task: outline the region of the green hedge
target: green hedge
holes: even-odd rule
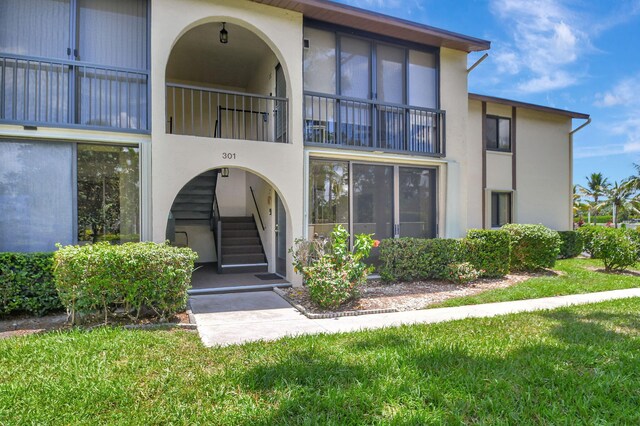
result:
[[[197,255],[191,249],[172,247],[167,244],[146,243],[127,243],[120,245],[111,245],[107,243],[99,243],[91,245],[61,247],[54,255],[56,286],[62,302],[71,314],[74,322],[77,314],[87,314],[101,312],[105,320],[119,308],[130,315],[137,317],[144,308],[158,316],[164,318],[185,308],[188,290],[194,265]]]
[[[583,234],[577,231],[560,231],[558,233],[561,239],[560,257],[564,259],[576,257],[582,253],[584,249],[584,238]]]
[[[600,232],[604,232],[604,230],[608,228],[605,227],[592,225],[591,226],[587,225],[579,228],[577,231],[583,238],[584,244],[584,249],[592,258],[596,258],[593,252],[593,244],[594,236]]]
[[[607,271],[616,271],[623,270],[635,264],[638,260],[638,255],[639,249],[637,240],[631,234],[628,230],[623,229],[603,228],[603,230],[595,233],[591,241],[593,255],[602,260]]]
[[[382,240],[380,244],[380,259],[381,263],[379,270],[382,279],[387,282],[402,281],[413,281],[425,279],[447,279],[449,271],[449,265],[463,262],[464,260],[462,240],[452,239],[432,239],[401,238]]]
[[[486,277],[501,277],[509,273],[510,255],[510,235],[507,231],[501,230],[489,230],[473,229],[468,231],[467,235],[464,241],[465,251],[465,259],[473,265],[476,270],[480,271],[481,276]]]
[[[53,255],[49,253],[20,253],[2,252],[0,256],[0,316],[16,313],[28,313],[38,315],[42,315],[48,312],[63,309],[55,287],[53,276]]]
[[[510,271],[533,271],[545,268],[549,268],[553,267],[560,252],[561,239],[557,232],[542,225],[522,224],[507,224],[501,228],[509,233],[511,238],[511,252]]]

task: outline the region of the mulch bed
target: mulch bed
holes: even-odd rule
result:
[[[363,311],[404,311],[424,309],[430,305],[452,298],[473,295],[489,290],[509,287],[535,277],[561,275],[555,271],[543,271],[545,272],[511,274],[499,279],[480,279],[470,284],[456,284],[446,281],[433,280],[402,283],[385,283],[378,280],[370,280],[360,288],[360,297],[345,304],[335,310],[326,310],[319,307],[311,301],[307,287],[302,287],[282,289],[286,296],[312,314],[345,313]]]
[[[64,313],[55,313],[39,317],[20,315],[0,318],[0,339],[11,337],[38,333],[56,330],[67,330],[74,327],[67,320],[67,315]],[[187,311],[178,313],[167,321],[159,322],[159,319],[147,318],[143,318],[136,322],[132,322],[129,318],[122,318],[110,319],[108,325],[113,326],[132,326],[138,328],[144,328],[163,325],[186,325],[191,323]],[[81,327],[88,329],[97,327],[102,325],[102,320],[97,319],[93,321],[85,321]]]

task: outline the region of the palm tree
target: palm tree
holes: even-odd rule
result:
[[[636,190],[640,190],[640,164],[636,163],[633,163],[633,166],[636,170],[636,174],[629,177],[629,179]]]
[[[617,218],[619,211],[626,209],[633,209],[633,202],[632,198],[635,192],[634,183],[632,180],[625,180],[620,183],[616,182],[612,185],[604,190],[604,194],[607,198],[607,200],[601,204],[598,208],[610,203],[613,207],[613,216],[614,228],[618,226]]]
[[[610,185],[607,178],[606,178],[600,173],[593,173],[586,177],[587,181],[587,187],[581,187],[581,191],[588,197],[592,198],[593,202],[593,206],[594,212],[597,215],[598,210],[601,206],[599,202],[605,191]]]
[[[579,190],[580,189],[578,185],[573,185],[573,212],[574,216],[581,214],[586,211],[587,211],[592,207],[582,199],[581,194]]]

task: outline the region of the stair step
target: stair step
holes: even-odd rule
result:
[[[224,254],[263,254],[262,246],[258,244],[259,245],[249,245],[227,246],[223,246]]]
[[[212,194],[186,194],[182,192],[176,196],[174,200],[174,204],[179,203],[206,203],[210,205],[212,204]]]
[[[266,263],[265,255],[261,254],[225,254],[223,249],[222,260],[222,265],[230,265],[239,264],[244,265],[253,264]]]
[[[222,245],[224,252],[225,247],[230,246],[240,246],[259,245],[261,240],[257,237],[251,238],[246,237],[236,238],[227,238],[223,232]]]
[[[197,297],[203,295],[233,293],[249,292],[264,291],[273,291],[274,288],[292,288],[291,284],[283,280],[282,283],[250,285],[211,288],[203,289],[194,289],[188,290],[188,294],[193,297]],[[242,272],[240,271],[229,271],[226,273],[238,272]],[[244,272],[261,272],[259,271],[241,271]]]
[[[222,274],[245,273],[253,273],[268,272],[268,267],[266,263],[261,264],[245,265],[222,265]]]
[[[209,212],[211,209],[211,203],[177,203],[175,201],[171,209],[173,212],[180,211],[188,211]]]
[[[259,238],[258,230],[223,230],[222,235],[224,239],[233,238]]]
[[[196,196],[205,196],[211,198],[212,198],[213,194],[213,187],[205,187],[201,188],[195,187],[193,188],[189,187],[185,187],[180,191],[179,195]]]
[[[242,230],[257,230],[255,223],[243,222],[230,222],[232,223],[227,222],[227,223],[222,223],[223,231]]]
[[[201,220],[209,220],[209,212],[184,211],[173,211],[173,215],[176,220],[184,219]]]
[[[252,216],[244,217],[246,216],[241,216],[239,217],[222,217],[221,219],[223,223],[254,223],[254,220]]]
[[[210,227],[210,223],[208,219],[177,219],[175,220],[176,226],[201,226],[209,228]]]

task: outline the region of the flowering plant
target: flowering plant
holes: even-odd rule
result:
[[[448,265],[446,269],[445,274],[448,280],[457,284],[465,284],[477,280],[484,271],[479,271],[475,269],[471,263],[467,262],[460,263],[452,263]]]
[[[293,256],[295,270],[303,275],[305,283],[309,289],[311,299],[321,307],[330,309],[334,309],[357,296],[359,286],[365,282],[368,275],[374,268],[363,263],[369,255],[371,250],[376,244],[369,234],[361,234],[356,236],[353,244],[353,250],[349,250],[349,234],[343,226],[336,224],[329,238],[316,238],[311,241],[300,239],[296,240],[294,248],[289,249]]]

